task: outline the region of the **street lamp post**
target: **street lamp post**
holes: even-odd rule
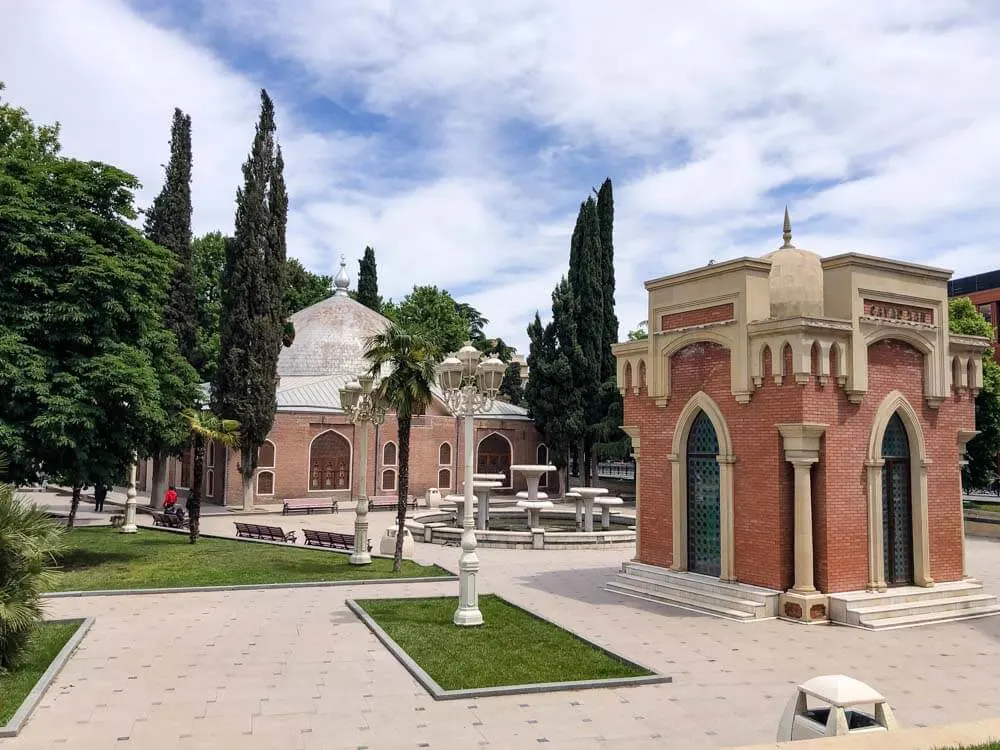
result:
[[[347,384],[340,391],[341,406],[352,423],[360,426],[360,459],[359,464],[360,476],[356,508],[355,531],[355,549],[348,561],[354,565],[364,565],[372,563],[368,547],[368,522],[367,469],[369,424],[381,424],[384,419],[386,408],[376,392],[373,392],[373,377],[366,374]]]
[[[506,369],[504,364],[493,356],[481,362],[482,354],[467,342],[456,354],[448,357],[437,367],[438,379],[448,405],[454,414],[464,420],[464,487],[463,530],[461,541],[462,552],[459,561],[459,604],[452,621],[459,626],[482,625],[483,618],[478,606],[477,577],[479,566],[473,512],[473,459],[474,441],[473,416],[488,410],[496,397]]]
[[[137,532],[136,516],[137,508],[137,503],[136,498],[137,494],[136,485],[137,463],[137,456],[134,456],[129,468],[129,480],[126,493],[125,514],[122,526],[120,532],[129,534]]]

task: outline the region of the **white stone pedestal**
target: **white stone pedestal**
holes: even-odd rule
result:
[[[819,624],[829,622],[829,597],[821,592],[800,593],[793,590],[789,590],[779,596],[779,618],[804,624]]]

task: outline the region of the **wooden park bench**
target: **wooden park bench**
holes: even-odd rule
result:
[[[331,532],[319,530],[303,529],[306,545],[353,551],[355,547],[355,535],[336,532]],[[372,548],[370,539],[368,542],[368,551],[371,552]]]
[[[154,526],[159,526],[173,528],[189,528],[189,521],[187,517],[182,519],[173,514],[168,514],[163,512],[153,511],[152,514]]]
[[[261,540],[296,543],[296,536],[295,532],[285,532],[280,527],[234,522],[237,537],[251,538]]]
[[[338,512],[338,501],[332,498],[300,498],[298,499],[287,499],[284,501],[282,514],[287,515],[294,512],[304,512],[310,515],[313,511],[334,513]]]
[[[387,509],[396,509],[398,506],[398,495],[378,495],[369,497],[369,511]],[[417,500],[413,495],[408,495],[406,502],[407,507],[411,509],[416,509],[417,505]]]

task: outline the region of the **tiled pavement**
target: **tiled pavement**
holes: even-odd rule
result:
[[[547,616],[579,634],[674,677],[672,685],[434,702],[343,605],[345,597],[455,595],[457,583],[440,583],[54,600],[49,608],[53,616],[96,615],[96,623],[19,738],[0,741],[0,750],[76,749],[83,750],[156,750],[160,748],[369,748],[373,750],[407,748],[710,748],[770,741],[795,683],[818,673],[843,672],[871,683],[888,695],[903,725],[934,724],[1000,716],[1000,617],[878,634],[837,627],[805,627],[777,621],[739,624],[626,599],[600,588],[632,550],[545,552],[481,549],[481,591],[499,593]],[[1000,583],[1000,541],[970,539],[968,567],[997,592]],[[352,513],[280,520],[285,527],[351,528]],[[417,557],[456,568],[458,549],[418,544]],[[231,517],[205,518],[205,530],[231,534]],[[391,522],[391,512],[371,515],[375,537]]]

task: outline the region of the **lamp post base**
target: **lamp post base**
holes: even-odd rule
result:
[[[481,625],[485,622],[479,608],[465,609],[461,607],[455,613],[453,619],[453,623],[458,626],[476,626]]]
[[[355,548],[349,559],[349,563],[353,565],[366,565],[371,563],[371,556],[368,550],[368,525],[367,519],[368,507],[368,498],[363,494],[359,497],[356,509],[355,532]]]

